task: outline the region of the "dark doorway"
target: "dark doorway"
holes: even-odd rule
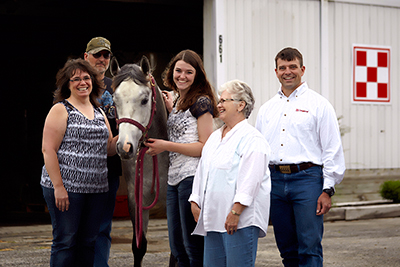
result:
[[[1,51],[6,58],[1,65],[2,88],[1,102],[5,104],[3,111],[2,139],[4,159],[2,163],[2,169],[0,193],[0,223],[14,223],[29,220],[39,220],[44,213],[44,201],[39,183],[43,161],[41,151],[42,131],[45,118],[51,106],[56,73],[64,64],[68,58],[82,57],[87,43],[92,37],[103,36],[110,40],[113,53],[121,66],[127,63],[137,62],[143,54],[151,55],[156,63],[154,76],[161,86],[161,74],[171,58],[183,49],[190,49],[203,54],[203,0],[183,1],[179,0],[171,1],[154,0],[142,1],[83,1],[73,0],[67,1],[45,0],[7,0],[0,3],[0,17]]]

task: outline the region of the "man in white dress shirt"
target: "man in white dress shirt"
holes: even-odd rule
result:
[[[334,186],[342,181],[345,170],[345,165],[340,133],[336,115],[333,107],[328,100],[309,88],[306,82],[302,82],[302,77],[305,72],[302,55],[297,49],[288,47],[280,51],[275,58],[276,67],[275,72],[281,84],[279,91],[274,97],[261,106],[257,118],[256,127],[266,138],[272,150],[270,165],[272,187],[271,196],[271,219],[273,226],[277,245],[283,259],[283,263],[285,267],[300,266],[322,266],[323,256],[321,243],[323,234],[323,214],[327,213],[331,206],[331,198],[335,191]]]

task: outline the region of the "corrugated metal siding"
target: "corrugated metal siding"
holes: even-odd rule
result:
[[[256,103],[255,108],[249,120],[254,125],[259,107],[276,93],[279,87],[279,83],[274,72],[275,66],[274,59],[278,51],[287,46],[297,47],[303,53],[306,72],[304,79],[308,82],[309,86],[319,92],[320,74],[319,34],[319,1],[307,1],[291,0],[276,1],[254,0],[230,0],[225,2],[226,6],[225,13],[227,29],[224,37],[225,57],[227,67],[226,80],[239,79],[245,81],[250,85],[255,95]]]
[[[352,169],[400,168],[399,147],[399,101],[400,96],[398,92],[399,86],[398,72],[399,68],[399,54],[400,42],[399,38],[400,20],[400,8],[330,2],[329,7],[330,34],[329,35],[332,52],[330,56],[331,68],[329,80],[331,85],[330,100],[334,105],[338,115],[343,115],[342,123],[350,127],[350,132],[344,135],[342,139],[344,148],[347,168]],[[391,46],[391,105],[363,104],[351,104],[352,47],[354,43],[358,44]]]
[[[329,88],[326,96],[335,108],[338,117],[342,115],[341,125],[350,127],[350,131],[342,137],[347,169],[400,168],[400,143],[398,139],[400,128],[399,109],[400,99],[399,88],[400,8],[330,1],[328,5],[329,53]],[[222,1],[224,8],[224,50],[223,54],[226,80],[239,79],[248,83],[253,90],[256,100],[255,108],[249,120],[254,125],[259,107],[277,93],[279,84],[274,71],[274,59],[277,52],[284,47],[289,46],[296,47],[303,53],[306,70],[303,80],[307,82],[311,88],[320,93],[321,76],[320,37],[320,0],[205,0],[205,6],[211,6],[214,1]],[[352,46],[356,44],[391,46],[391,105],[363,104],[352,104],[351,100]],[[210,37],[205,36],[205,56],[208,60],[219,57],[209,56],[207,52],[215,49],[209,42]],[[211,79],[214,74],[206,69]],[[217,65],[205,60],[205,64]],[[212,84],[217,88],[222,84]]]

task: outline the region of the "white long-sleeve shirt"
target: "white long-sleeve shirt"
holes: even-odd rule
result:
[[[256,127],[263,135],[267,140],[272,150],[270,164],[296,164],[304,162],[310,162],[323,166],[324,189],[332,187],[342,181],[345,170],[345,163],[341,140],[341,136],[335,111],[329,101],[314,91],[308,88],[305,82],[287,97],[279,89],[278,94],[261,106],[256,121]]]
[[[188,201],[194,201],[201,209],[199,220],[193,234],[206,235],[208,231],[226,232],[225,225],[226,217],[230,213],[235,202],[247,206],[241,214],[238,225],[238,229],[250,226],[256,226],[260,228],[260,237],[265,236],[267,231],[269,216],[271,183],[268,165],[270,153],[270,148],[264,137],[252,126],[245,120],[239,123],[222,138],[223,127],[212,133],[203,148],[202,156],[195,175],[192,193]]]

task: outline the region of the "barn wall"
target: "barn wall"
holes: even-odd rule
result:
[[[332,89],[330,93],[330,100],[334,105],[338,114],[343,115],[342,123],[350,128],[350,132],[342,136],[347,168],[354,169],[399,168],[400,164],[399,150],[400,146],[398,139],[400,127],[399,106],[400,101],[399,86],[399,57],[400,41],[399,37],[400,21],[400,7],[395,7],[357,4],[352,3],[330,2],[329,7],[329,40],[332,52],[329,56],[331,71],[329,75],[329,79]],[[355,104],[351,102],[352,60],[352,44],[361,44],[391,47],[391,103],[386,105],[380,104]]]
[[[375,1],[347,0],[285,0],[281,1],[265,0],[205,0],[204,9],[205,19],[207,14],[211,17],[214,24],[204,26],[204,50],[206,70],[217,89],[225,81],[239,79],[248,83],[253,90],[256,100],[256,106],[248,122],[254,125],[259,107],[277,93],[280,85],[275,75],[274,57],[279,50],[287,46],[296,47],[302,52],[306,69],[303,79],[311,88],[325,96],[334,105],[338,117],[342,117],[339,124],[348,131],[342,137],[347,169],[355,169],[400,168],[399,142],[397,137],[399,132],[399,81],[398,74],[400,39],[399,41],[400,18],[400,4],[389,0]],[[391,104],[356,104],[351,102],[352,68],[352,47],[354,43],[361,44],[387,46],[391,47]],[[220,61],[218,36],[223,35],[222,64]],[[224,73],[223,77],[218,73]]]
[[[256,103],[255,108],[249,120],[254,125],[258,108],[276,93],[279,88],[279,84],[274,71],[275,66],[274,59],[278,51],[287,46],[297,47],[304,55],[306,70],[305,78],[311,87],[319,92],[319,63],[320,59],[319,50],[319,1],[304,1],[292,0],[276,1],[254,0],[222,0],[224,8],[223,14],[217,14],[216,21],[221,16],[225,18],[225,27],[215,35],[223,34],[223,64],[221,64],[218,55],[214,57],[209,56],[209,60],[217,59],[211,65],[226,69],[224,80],[220,80],[220,84],[213,84],[217,89],[223,82],[234,79],[239,79],[248,83],[255,93]],[[207,46],[210,37],[205,35],[205,56],[209,54],[206,50],[215,48]],[[217,79],[212,75],[217,71],[212,68],[210,76],[214,83]],[[216,29],[208,28],[209,32]],[[211,1],[205,1],[205,5]],[[208,13],[205,8],[204,14]]]

